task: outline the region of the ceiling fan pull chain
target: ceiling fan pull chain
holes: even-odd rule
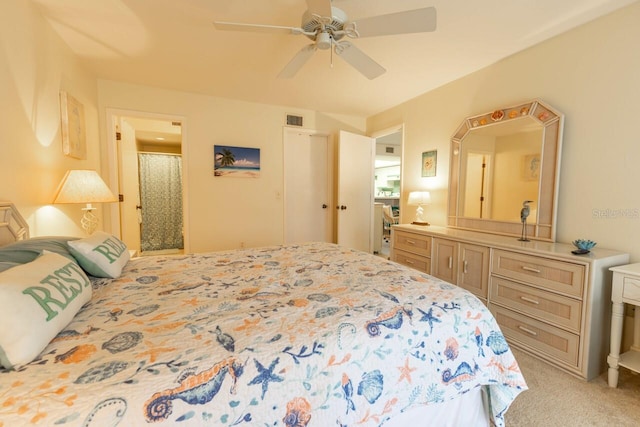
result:
[[[333,54],[334,50],[332,47],[330,50],[330,67],[333,68]],[[333,37],[331,37],[330,40],[331,40],[331,44],[333,45],[335,44],[337,46],[334,42]]]

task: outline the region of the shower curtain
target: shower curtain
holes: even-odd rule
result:
[[[182,167],[180,155],[145,153],[138,153],[139,162],[141,218],[141,251],[150,251],[183,248],[182,186]]]

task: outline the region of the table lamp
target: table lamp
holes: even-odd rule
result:
[[[408,204],[409,205],[417,206],[415,219],[411,224],[420,225],[430,225],[424,218],[424,210],[422,206],[423,205],[430,203],[430,193],[427,191],[414,191],[409,193]]]
[[[70,170],[66,172],[55,194],[53,204],[80,203],[86,203],[86,207],[81,209],[85,212],[80,223],[87,234],[92,234],[95,230],[98,224],[98,218],[91,212],[96,209],[91,203],[100,203],[115,202],[118,200],[95,170]]]

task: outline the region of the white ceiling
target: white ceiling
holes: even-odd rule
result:
[[[353,40],[354,44],[387,69],[385,74],[373,80],[367,79],[329,51],[318,51],[293,79],[276,79],[277,74],[299,50],[310,41],[303,36],[222,31],[214,29],[213,20],[291,26],[299,26],[301,17],[307,6],[303,0],[32,0],[42,11],[54,29],[87,66],[100,78],[262,103],[309,109],[331,113],[366,116],[377,113],[498,61],[512,54],[638,0],[334,0],[334,6],[341,8],[352,19],[433,6],[437,9],[438,25],[434,33],[385,36]]]

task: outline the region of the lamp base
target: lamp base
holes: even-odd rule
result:
[[[92,211],[96,209],[90,205],[92,204],[87,204],[87,207],[83,208],[84,214],[81,220],[82,227],[87,235],[91,235],[97,227],[98,223],[98,219]]]
[[[414,221],[410,224],[424,226],[428,226],[431,225],[427,222]]]

